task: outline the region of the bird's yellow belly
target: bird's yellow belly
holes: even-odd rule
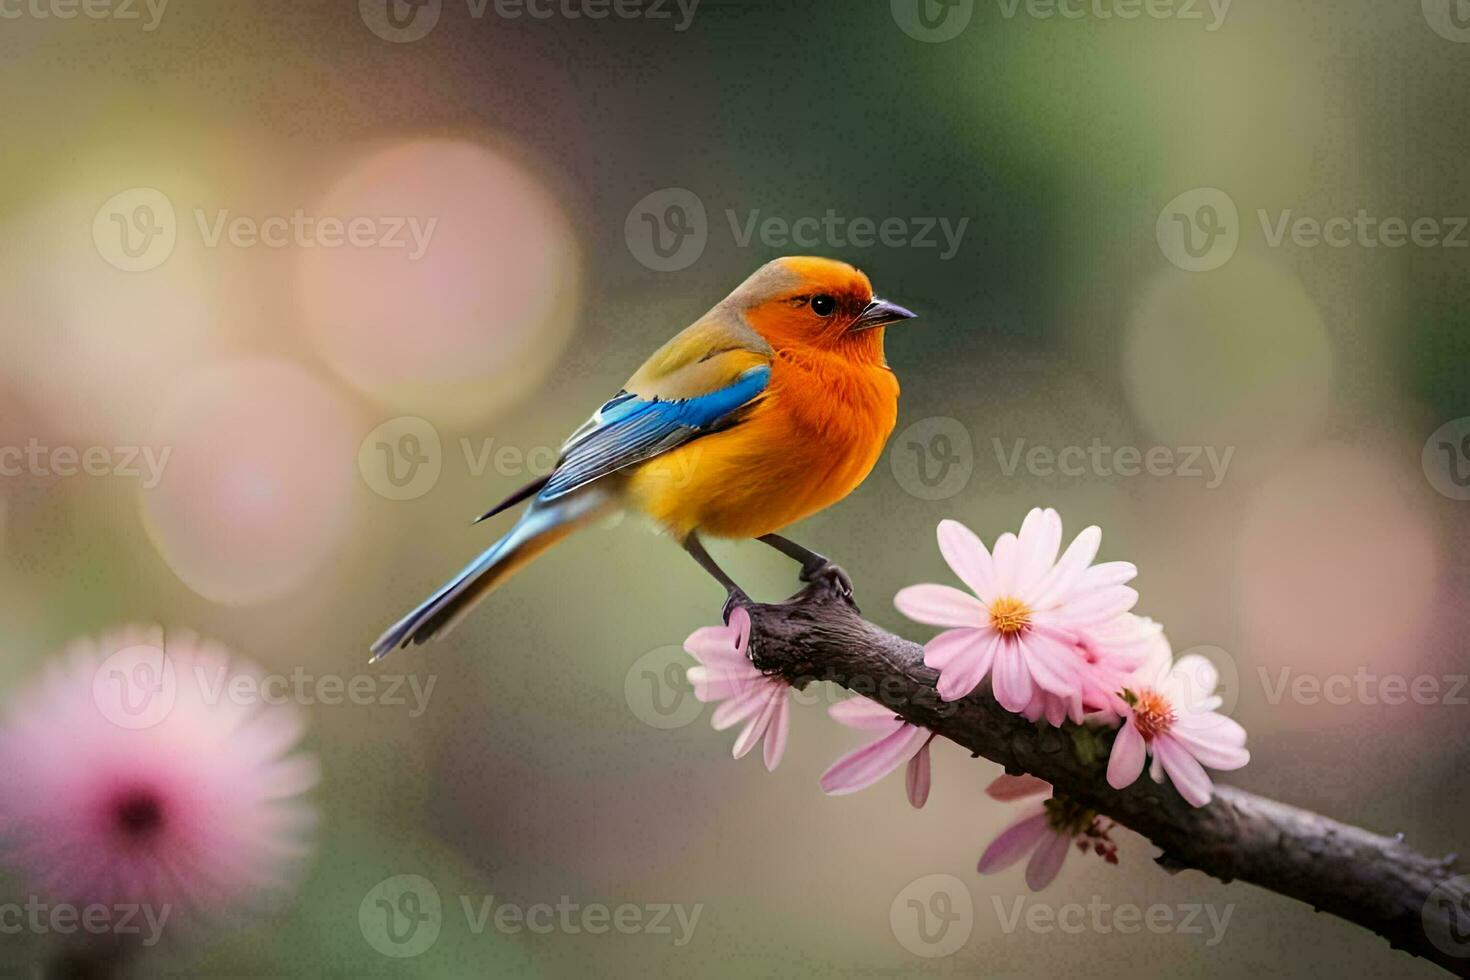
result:
[[[774,399],[734,428],[699,438],[642,465],[629,474],[628,500],[680,540],[693,531],[720,538],[753,538],[777,531],[843,499],[864,480],[878,460],[896,419],[896,389],[891,397],[877,400],[870,410],[836,424],[813,427],[809,418],[783,408]]]

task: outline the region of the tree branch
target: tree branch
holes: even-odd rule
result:
[[[1083,764],[1065,731],[1033,723],[1002,708],[986,690],[949,704],[940,700],[935,689],[937,673],[923,664],[923,648],[867,622],[827,584],[819,581],[782,604],[745,603],[753,621],[749,655],[755,666],[800,688],[813,681],[830,681],[892,707],[895,714],[1004,766],[1012,774],[1029,773],[1052,784],[1059,793],[1095,809],[1145,837],[1163,850],[1158,862],[1171,871],[1194,868],[1227,882],[1240,879],[1311,904],[1379,934],[1392,945],[1462,975],[1470,975],[1470,942],[1457,918],[1457,909],[1470,910],[1470,892],[1449,880],[1458,874],[1455,855],[1437,859],[1418,853],[1399,839],[1384,837],[1289,805],[1217,784],[1213,801],[1201,809],[1189,806],[1170,785],[1142,778],[1120,792],[1107,785],[1103,763]],[[1457,957],[1435,945],[1426,930],[1460,941],[1463,952]]]

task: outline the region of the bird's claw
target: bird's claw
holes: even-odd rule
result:
[[[857,606],[853,598],[854,586],[853,581],[843,568],[827,559],[823,558],[818,562],[811,562],[803,567],[800,578],[803,582],[825,585],[835,591],[856,610]]]

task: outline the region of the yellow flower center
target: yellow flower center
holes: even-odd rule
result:
[[[1029,628],[1032,612],[1028,606],[1020,600],[1012,597],[1001,597],[988,606],[992,628],[1003,635],[1010,636]]]
[[[1168,731],[1176,719],[1172,705],[1158,692],[1150,690],[1143,690],[1137,696],[1134,706],[1134,720],[1136,728],[1145,740],[1151,740],[1157,735]]]

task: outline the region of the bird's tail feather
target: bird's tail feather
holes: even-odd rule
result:
[[[607,514],[615,506],[611,496],[599,487],[589,487],[584,491],[544,504],[533,504],[511,530],[420,605],[383,633],[371,648],[374,662],[397,648],[421,644],[448,634],[478,602],[537,556],[578,528]]]

